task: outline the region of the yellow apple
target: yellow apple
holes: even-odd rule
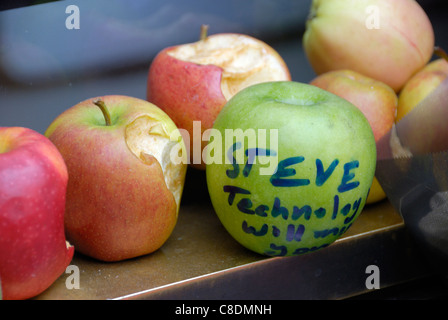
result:
[[[398,102],[397,117],[396,121],[399,121],[420,102],[427,96],[448,77],[448,63],[445,59],[441,58],[431,62],[428,64],[411,78],[406,84],[401,92],[400,91]]]
[[[310,63],[315,72],[319,74],[334,70],[345,69],[350,69],[385,83],[398,92],[412,75],[424,66],[431,58],[434,46],[434,33],[430,20],[416,0],[359,0],[355,1],[347,0],[334,1],[330,0],[313,0],[303,39],[303,46]]]
[[[212,127],[217,116],[222,108],[231,97],[244,88],[257,83],[272,81],[291,80],[290,72],[281,56],[271,47],[262,41],[247,35],[228,33],[204,36],[197,42],[180,45],[166,48],[159,53],[152,62],[148,72],[147,93],[147,100],[153,103],[166,112],[180,129],[184,129],[184,139],[189,152],[189,162],[194,168],[205,169],[205,163],[202,155],[202,151],[207,143],[207,138],[203,139],[204,132]],[[198,121],[195,128],[194,121]]]
[[[350,70],[340,70],[338,71],[332,71],[322,74],[311,81],[310,84],[314,85],[337,95],[347,100],[359,108],[367,118],[374,134],[376,143],[387,133],[391,130],[395,120],[397,108],[397,96],[394,90],[384,83]],[[387,197],[375,177],[367,200],[367,204],[377,202]]]

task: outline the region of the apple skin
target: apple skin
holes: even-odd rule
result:
[[[65,270],[71,261],[74,253],[74,247],[67,243],[64,232],[64,213],[68,175],[66,166],[62,157],[54,145],[43,135],[31,129],[19,127],[0,127],[0,272],[3,300],[19,300],[31,298],[46,290]]]
[[[391,130],[396,118],[398,98],[394,90],[387,85],[381,82],[363,75],[351,70],[339,70],[327,72],[315,78],[309,83],[337,95],[347,100],[359,108],[367,118],[374,134],[376,143],[386,134]],[[386,198],[386,194],[378,182],[375,177],[367,201],[368,204],[374,203]]]
[[[201,121],[201,130],[199,138],[203,137],[204,131],[212,127],[213,123],[221,109],[227,101],[222,93],[221,88],[222,69],[214,65],[201,65],[177,59],[166,53],[174,48],[170,47],[163,50],[156,56],[152,62],[148,73],[147,90],[147,100],[156,105],[166,112],[179,128],[184,129],[188,132],[188,136],[184,136],[185,141],[191,141],[187,146],[190,152],[191,166],[198,169],[205,169],[205,165],[199,158],[199,161],[193,159],[194,146],[193,142],[195,135],[193,128],[193,120]],[[201,139],[201,152],[208,142]]]
[[[318,250],[329,245],[341,236],[350,226],[363,209],[374,175],[376,159],[376,146],[372,130],[367,120],[360,110],[346,100],[312,85],[289,81],[258,84],[242,90],[229,100],[216,119],[213,128],[224,136],[227,129],[247,131],[261,129],[276,130],[278,143],[271,137],[264,147],[277,155],[276,173],[267,174],[260,171],[266,164],[254,163],[249,173],[243,174],[246,164],[225,161],[232,151],[213,146],[215,155],[221,154],[223,159],[211,161],[211,157],[207,157],[206,176],[210,197],[215,211],[226,230],[243,246],[257,253],[270,256],[286,256],[302,254]],[[294,210],[299,208],[306,210],[307,206],[312,210],[309,217]],[[256,145],[262,145],[259,140]]]
[[[397,114],[396,122],[398,122],[421,101],[427,96],[448,77],[448,61],[442,58],[440,58],[429,63],[417,73],[409,79],[399,94]]]
[[[147,101],[127,96],[111,95],[101,97],[109,111],[112,121],[112,126],[106,126],[104,117],[98,107],[92,102],[99,98],[87,99],[66,110],[55,119],[45,133],[59,150],[66,162],[70,179],[68,185],[65,224],[67,236],[80,252],[101,261],[119,261],[151,253],[161,247],[169,237],[176,225],[179,207],[173,194],[167,186],[162,168],[159,162],[152,157],[142,158],[134,154],[128,146],[127,129],[141,119],[155,119],[157,123],[162,124],[170,134],[177,129],[171,119],[160,109]],[[177,182],[183,188],[186,165],[186,160],[182,165]]]
[[[204,132],[211,128],[218,114],[227,101],[221,87],[224,72],[222,68],[213,64],[199,64],[183,60],[170,56],[169,52],[177,49],[180,46],[173,46],[164,49],[156,55],[149,68],[147,82],[147,100],[164,110],[174,121],[178,128],[186,130],[182,132],[186,142],[189,154],[190,165],[196,169],[205,170],[205,164],[202,157],[202,152],[209,141],[201,141],[200,149],[196,149],[193,142],[205,136]],[[257,39],[246,35],[224,33],[211,35],[208,39],[224,36],[241,36],[262,44],[267,52],[276,58],[285,74],[283,80],[291,80],[289,70],[280,55],[271,47]],[[200,132],[194,132],[193,127],[193,121],[200,121]]]
[[[430,20],[416,0],[371,0],[349,1],[314,0],[310,12],[310,17],[306,24],[306,30],[303,37],[303,46],[311,66],[318,75],[330,71],[342,69],[353,70],[387,84],[398,93],[409,78],[429,61],[432,56],[434,47],[434,33]],[[375,19],[375,12],[378,26],[369,26],[369,21]]]

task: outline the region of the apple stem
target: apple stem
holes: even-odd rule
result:
[[[210,26],[202,24],[204,25],[201,25],[200,32],[200,40],[205,40],[207,38],[208,34],[208,29],[209,27]]]
[[[438,56],[445,59],[447,62],[448,60],[448,55],[446,51],[445,51],[441,48],[437,46],[434,49],[434,53]]]
[[[98,106],[101,110],[105,119],[106,126],[111,126],[111,119],[110,114],[104,102],[100,99],[93,101],[94,104]]]

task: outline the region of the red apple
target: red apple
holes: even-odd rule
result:
[[[350,69],[385,83],[398,92],[410,77],[427,63],[432,56],[434,44],[434,32],[430,20],[417,1],[413,0],[341,0],[337,1],[327,0],[313,0],[303,39],[304,50],[312,67],[318,75],[330,71],[344,69]]]
[[[160,248],[169,237],[176,225],[187,164],[185,146],[178,130],[170,118],[160,109],[147,101],[127,96],[104,96],[83,101],[65,111],[54,120],[44,134],[56,145],[66,162],[70,179],[68,184],[65,226],[68,239],[74,244],[78,251],[99,260],[108,261],[118,261],[148,254]]]
[[[64,232],[64,213],[68,175],[66,166],[62,157],[56,148],[45,136],[31,129],[18,127],[0,127],[0,274],[3,299],[26,299],[37,295],[49,287],[64,271],[73,257],[74,247],[67,243]]]
[[[397,96],[394,90],[384,83],[350,70],[340,70],[325,73],[312,80],[311,84],[326,90],[339,96],[347,100],[359,108],[367,118],[374,134],[376,143],[387,133],[391,130],[395,120],[397,109]],[[387,197],[375,177],[366,203],[372,203],[377,202]]]
[[[189,160],[191,165],[196,168],[205,169],[202,153],[207,141],[202,139],[205,131],[211,128],[220,110],[233,95],[244,88],[257,83],[270,81],[291,80],[289,71],[283,59],[273,48],[261,41],[247,35],[225,33],[208,36],[202,36],[198,42],[191,43],[165,48],[154,59],[149,69],[147,87],[147,100],[160,107],[171,117],[178,127],[186,130],[184,135],[189,152]],[[200,121],[194,129],[194,121]]]
[[[400,91],[398,102],[397,117],[396,121],[399,121],[420,102],[426,97],[448,77],[448,57],[445,53],[445,57],[433,61],[428,64],[412,77],[407,82],[401,92]]]

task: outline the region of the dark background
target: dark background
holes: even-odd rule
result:
[[[43,133],[54,118],[66,109],[83,100],[101,95],[114,94],[128,95],[144,99],[146,94],[146,76],[152,58],[161,50],[167,46],[197,41],[201,24],[209,24],[209,33],[234,32],[249,34],[266,42],[277,50],[285,60],[295,81],[308,82],[315,76],[304,54],[301,41],[311,1],[279,0],[212,1],[208,0],[153,0],[149,1],[135,0],[130,1],[116,0],[80,0],[76,1],[2,1],[0,5],[0,126],[22,126],[31,128]],[[432,21],[435,31],[437,44],[448,49],[448,24],[444,20],[448,13],[447,1],[420,1]],[[70,14],[65,12],[68,5],[77,5],[80,11],[80,29],[69,30],[65,26],[65,21]]]

